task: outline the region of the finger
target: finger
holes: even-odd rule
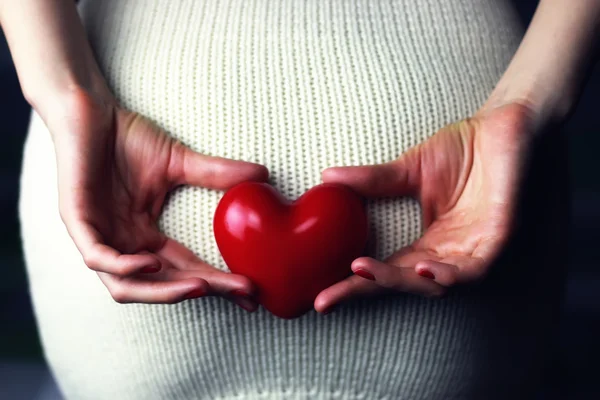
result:
[[[421,276],[432,280],[445,287],[450,287],[456,284],[459,280],[459,276],[460,272],[457,266],[451,264],[430,260],[424,260],[426,261],[421,261],[414,267],[417,274]]]
[[[191,279],[190,278],[200,276],[208,282],[208,296],[219,296],[239,306],[249,312],[257,311],[259,304],[256,299],[256,289],[252,282],[245,276],[228,273],[218,270],[208,264],[201,261],[196,262],[188,265],[186,270],[177,270],[176,277]]]
[[[253,163],[210,156],[198,153],[179,143],[173,153],[175,159],[171,164],[169,174],[172,182],[178,185],[185,184],[219,190],[225,190],[239,183],[246,181],[266,181],[268,178],[268,172],[267,168],[261,165]]]
[[[406,156],[402,158],[391,162],[378,165],[359,166],[349,167],[335,167],[327,169],[322,172],[322,180],[325,182],[345,184],[350,187],[360,194],[366,197],[385,197],[416,196],[418,192],[420,181],[419,177],[420,172],[418,163],[411,161],[415,157],[411,156]]]
[[[448,283],[444,286],[449,286],[459,284],[473,283],[481,280],[486,274],[489,268],[489,263],[482,258],[471,256],[458,255],[442,258],[439,263],[427,262],[420,268],[430,269],[433,274],[441,274],[442,279],[446,279]]]
[[[398,291],[422,295],[428,297],[437,297],[443,295],[445,290],[441,285],[429,279],[424,279],[416,273],[414,268],[409,268],[396,265],[390,265],[368,257],[361,257],[353,262],[351,267],[354,273],[359,276],[372,281],[383,287]]]
[[[139,290],[133,293],[139,293],[143,298],[138,297],[131,299],[124,299],[128,302],[167,303],[178,302],[187,299],[208,296],[221,296],[249,312],[257,311],[258,303],[243,291],[237,289],[225,294],[215,291],[207,281],[202,277],[208,275],[204,273],[199,274],[198,271],[182,270],[178,269],[172,262],[164,258],[157,256],[162,264],[162,269],[160,273],[138,275],[136,280],[132,282]],[[140,288],[137,281],[145,281],[146,284],[150,282],[161,282],[165,285],[174,282],[192,282],[200,278],[203,283],[200,288],[194,288],[182,295],[178,291],[166,293],[162,297],[157,298],[156,293],[151,292],[160,289],[159,287]],[[201,264],[208,269],[215,269],[204,263]],[[175,289],[167,285],[168,290]]]
[[[259,305],[257,301],[241,292],[237,294],[235,290],[231,295],[223,296],[228,300],[244,309],[249,312],[254,312],[258,309]]]
[[[415,271],[420,275],[432,279],[443,286],[448,287],[459,284],[466,284],[480,281],[484,278],[502,246],[502,241],[497,238],[491,238],[480,243],[471,255],[454,255],[445,257],[439,260],[434,260],[426,259],[419,262],[415,265]]]
[[[153,255],[148,253],[130,254],[123,254],[111,247],[103,243],[103,239],[99,232],[90,224],[83,220],[74,220],[65,222],[71,236],[83,257],[85,264],[91,269],[98,272],[103,272],[121,276],[125,276],[140,272],[146,272],[150,273],[159,271],[161,267],[160,261]]]
[[[209,283],[209,295],[219,295],[226,298],[241,297],[250,300],[256,296],[257,291],[256,287],[249,278],[241,275],[233,274],[216,269],[198,258],[193,252],[179,242],[169,238],[165,241],[165,245],[156,254],[174,265],[177,269],[172,272],[165,272],[174,274],[173,278],[182,279],[197,277],[203,279]]]
[[[385,290],[382,287],[371,281],[366,280],[358,276],[353,275],[329,287],[318,294],[314,302],[314,307],[316,311],[326,314],[336,305],[343,302],[351,299],[357,297],[377,294]]]
[[[135,303],[160,304],[171,304],[180,302],[189,299],[207,296],[211,289],[205,280],[198,278],[193,278],[174,281],[148,280],[138,277],[118,277],[110,274],[102,273],[98,273],[113,299],[120,304]]]

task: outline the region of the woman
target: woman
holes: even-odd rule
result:
[[[599,1],[543,0],[524,38],[509,4],[498,0],[296,1],[79,1],[79,16],[71,0],[2,0],[0,18],[13,55],[24,94],[34,109],[24,157],[20,208],[25,252],[32,296],[46,357],[65,396],[71,399],[483,399],[529,398],[539,383],[560,300],[565,258],[566,172],[564,138],[554,129],[573,109],[590,63],[600,12]],[[353,276],[323,291],[315,300],[315,311],[295,320],[278,320],[256,304],[254,285],[247,278],[228,273],[212,236],[212,216],[223,190],[245,180],[268,180],[286,196],[295,197],[322,181],[346,184],[367,198],[374,242],[369,254],[352,262]]]

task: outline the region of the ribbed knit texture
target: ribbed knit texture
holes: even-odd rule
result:
[[[239,0],[219,1],[129,0],[82,0],[79,8],[102,70],[117,97],[128,107],[149,117],[192,148],[205,153],[266,164],[278,190],[293,199],[320,182],[320,171],[329,166],[388,162],[447,123],[471,115],[486,99],[517,47],[521,32],[509,7],[498,0]],[[219,298],[191,300],[175,305],[116,305],[94,272],[85,267],[58,215],[55,163],[51,140],[41,120],[34,114],[25,153],[21,214],[29,277],[44,350],[62,389],[69,399],[468,399],[488,378],[503,382],[519,365],[501,371],[487,372],[485,347],[491,332],[471,321],[484,317],[476,298],[460,297],[433,301],[406,295],[357,300],[324,317],[313,312],[291,321],[277,319],[263,310],[251,315]],[[212,217],[221,193],[186,186],[171,197],[160,219],[160,228],[218,268],[226,269],[213,238]],[[420,211],[417,202],[401,199],[369,202],[374,240],[371,253],[382,259],[421,235]]]

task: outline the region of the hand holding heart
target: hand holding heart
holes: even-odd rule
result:
[[[320,249],[321,258],[306,258],[291,236],[280,238],[287,240],[286,249],[305,265],[311,276],[277,276],[291,287],[297,283],[295,291],[262,298],[271,310],[284,317],[297,316],[311,306],[322,312],[335,304],[354,296],[377,293],[390,289],[432,296],[442,294],[447,287],[480,279],[510,233],[517,189],[529,140],[529,112],[524,106],[511,104],[446,127],[426,141],[389,163],[373,166],[331,168],[323,172],[324,182],[342,184],[329,186],[324,192],[326,202],[304,201],[315,214],[289,213],[298,216],[302,222],[287,220],[301,239]],[[96,272],[115,300],[121,303],[175,303],[188,298],[217,295],[232,301],[250,311],[256,310],[257,283],[244,274],[225,273],[205,263],[184,246],[160,232],[156,223],[168,192],[181,185],[193,185],[225,191],[242,182],[267,180],[268,171],[260,165],[198,154],[173,139],[149,120],[122,109],[113,98],[100,99],[84,92],[75,92],[68,101],[70,106],[45,121],[53,136],[58,162],[59,200],[61,217],[88,267]],[[361,226],[362,210],[352,195],[342,194],[348,188],[366,197],[393,196],[416,196],[421,202],[426,231],[423,237],[383,261],[360,256],[365,236]],[[318,228],[319,209],[326,210],[345,223],[332,230]],[[330,271],[319,274],[317,267],[336,259]],[[294,308],[281,308],[277,300],[287,298]],[[259,260],[266,265],[270,258],[264,257]],[[374,282],[361,276],[374,277]]]
[[[198,154],[175,140],[151,121],[138,114],[123,110],[112,97],[102,99],[82,91],[74,91],[66,101],[67,107],[54,113],[46,122],[53,136],[57,157],[60,214],[87,266],[96,272],[114,300],[120,303],[175,303],[186,299],[205,296],[221,296],[249,310],[256,310],[256,304],[245,295],[254,295],[255,287],[247,277],[224,272],[209,265],[201,260],[191,251],[159,230],[157,220],[168,192],[181,185],[192,185],[219,190],[225,190],[243,181],[267,179],[268,172],[264,166]]]
[[[422,237],[382,261],[367,257],[355,259],[351,267],[355,274],[321,292],[314,302],[316,311],[325,311],[338,303],[356,296],[369,295],[391,290],[431,296],[441,296],[450,286],[477,281],[485,276],[491,263],[501,250],[511,232],[517,196],[532,135],[532,115],[527,108],[519,104],[509,104],[495,109],[481,110],[472,118],[444,127],[428,140],[406,152],[397,160],[382,165],[331,168],[322,172],[323,181],[345,184],[366,197],[387,197],[410,196],[418,198],[421,204],[425,231]]]
[[[321,184],[310,189],[294,202],[287,200],[272,187],[264,183],[246,182],[229,190],[220,201],[214,216],[214,234],[222,256],[232,272],[249,278],[258,286],[257,299],[268,311],[282,318],[296,318],[313,308],[314,299],[322,290],[347,277],[351,272],[349,267],[353,260],[363,254],[368,236],[368,221],[362,199],[347,187],[333,184]]]

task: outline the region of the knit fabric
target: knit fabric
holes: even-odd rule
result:
[[[389,161],[436,132],[443,125],[471,115],[485,100],[516,51],[522,32],[510,8],[499,0],[229,0],[225,1],[159,0],[81,0],[79,8],[91,42],[110,87],[124,106],[148,116],[194,150],[209,154],[261,163],[269,168],[275,187],[292,199],[320,182],[320,171],[329,166],[373,164]],[[518,387],[517,374],[529,364],[511,365],[503,351],[488,351],[500,338],[485,322],[489,311],[477,296],[456,296],[440,301],[402,294],[352,301],[325,317],[313,311],[295,320],[280,320],[262,309],[252,315],[219,298],[196,299],[173,305],[116,304],[95,273],[85,267],[58,214],[55,162],[51,139],[41,120],[34,113],[25,150],[21,202],[23,237],[31,292],[45,354],[65,396],[70,399],[452,399],[491,398],[501,387]],[[161,229],[216,267],[227,270],[213,238],[212,217],[222,192],[187,187],[178,189],[168,201],[160,218]],[[422,234],[419,205],[408,198],[370,201],[368,205],[373,241],[370,254],[382,259]],[[509,335],[522,328],[507,316],[501,321]]]

